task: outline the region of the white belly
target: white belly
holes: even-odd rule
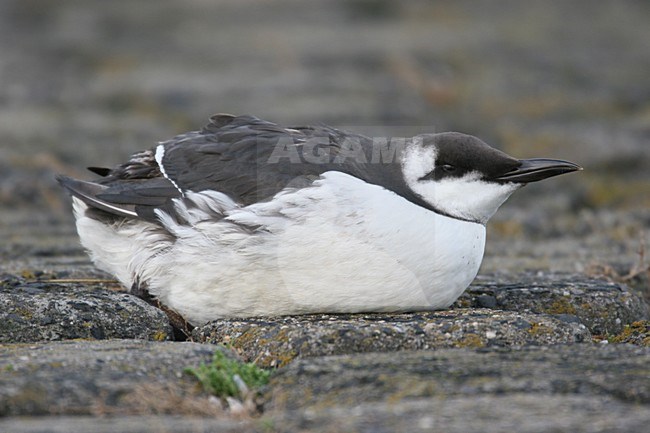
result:
[[[225,220],[199,222],[190,227],[177,226],[167,220],[168,228],[176,233],[175,243],[159,239],[155,249],[144,235],[136,235],[145,223],[112,230],[112,255],[101,253],[107,246],[107,240],[98,237],[97,222],[84,217],[79,218],[78,225],[82,242],[99,266],[115,274],[129,287],[136,278],[148,284],[150,293],[195,324],[222,317],[332,312],[400,311],[443,308],[450,305],[475,278],[482,259],[485,241],[485,226],[439,215],[413,204],[393,193],[339,172],[327,172],[313,187],[280,194],[270,202],[230,210]],[[238,228],[237,222],[261,226],[266,229],[252,233]],[[123,252],[118,251],[119,238],[123,238]]]

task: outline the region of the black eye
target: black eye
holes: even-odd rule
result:
[[[421,178],[419,180],[439,180],[448,177],[458,177],[464,174],[465,170],[453,165],[449,164],[440,164],[436,165],[435,169]]]

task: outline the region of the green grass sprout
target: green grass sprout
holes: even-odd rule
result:
[[[207,364],[203,363],[198,367],[194,368],[190,367],[183,371],[196,377],[205,391],[221,398],[231,397],[244,398],[249,391],[261,387],[269,382],[270,371],[261,369],[253,363],[246,363],[230,358],[222,350],[217,350],[214,355],[211,363]]]

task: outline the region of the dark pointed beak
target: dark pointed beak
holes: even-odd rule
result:
[[[533,159],[526,159],[520,160],[521,164],[520,166],[494,179],[502,182],[525,183],[535,182],[555,176],[576,171],[584,170],[581,166],[568,161],[542,158],[535,158]]]

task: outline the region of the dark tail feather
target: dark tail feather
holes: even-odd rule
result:
[[[136,217],[138,216],[135,210],[135,206],[126,204],[114,204],[97,198],[98,195],[106,191],[108,187],[98,184],[75,179],[61,175],[57,175],[56,178],[58,182],[74,196],[78,198],[91,207],[116,215],[128,217]]]
[[[110,168],[100,167],[87,167],[88,170],[100,176],[104,177],[108,176],[111,172],[112,171]]]

